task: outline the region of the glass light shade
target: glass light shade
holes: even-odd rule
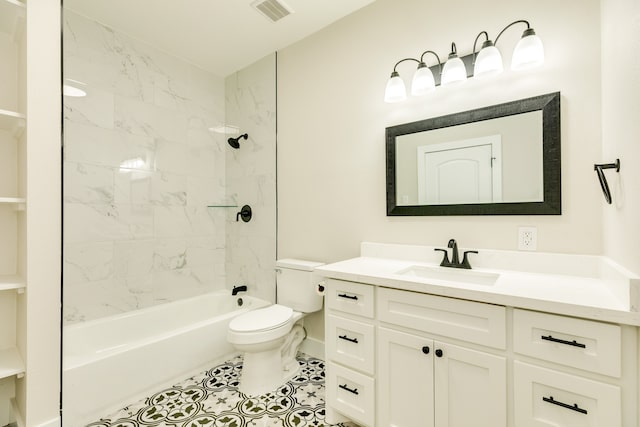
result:
[[[512,58],[511,67],[512,70],[520,70],[532,68],[542,65],[544,62],[544,49],[541,39],[532,31],[528,32],[526,30],[522,37],[516,45]]]
[[[404,82],[397,72],[393,72],[390,78],[387,83],[385,93],[385,102],[389,103],[393,103],[402,101],[406,99],[406,90]]]
[[[444,86],[456,83],[460,83],[466,81],[467,75],[466,68],[461,58],[457,57],[450,57],[445,64],[442,71],[442,77],[441,82],[442,86]]]
[[[495,46],[491,45],[481,49],[476,58],[474,68],[474,78],[481,78],[485,77],[503,72],[503,64],[502,57],[499,51]]]
[[[426,65],[422,64],[417,69],[413,77],[411,87],[411,91],[412,95],[417,96],[421,96],[426,94],[435,89],[435,82],[433,74],[431,70]]]

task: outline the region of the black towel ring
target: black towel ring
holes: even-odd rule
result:
[[[608,183],[603,171],[605,169],[615,169],[618,173],[620,170],[620,160],[616,159],[615,163],[601,164],[594,164],[594,170],[596,171],[605,199],[608,204],[611,204],[612,202],[611,194]]]

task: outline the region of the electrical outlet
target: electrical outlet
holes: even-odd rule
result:
[[[537,248],[537,227],[518,227],[518,250],[529,251],[535,251]]]

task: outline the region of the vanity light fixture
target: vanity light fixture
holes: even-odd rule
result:
[[[442,64],[437,54],[430,50],[424,52],[419,59],[405,58],[395,64],[385,91],[385,102],[392,103],[406,100],[406,90],[404,82],[397,70],[398,65],[406,61],[414,61],[419,64],[412,79],[411,92],[412,96],[422,96],[432,91],[439,84],[444,86],[464,82],[467,78],[472,76],[477,79],[501,73],[504,70],[502,56],[496,45],[499,39],[507,29],[517,24],[525,24],[526,28],[523,33],[513,52],[511,66],[511,70],[522,70],[536,67],[544,64],[544,50],[542,42],[527,20],[516,20],[501,30],[493,43],[486,31],[480,32],[474,42],[472,53],[459,58],[455,42],[451,44],[451,51],[446,62]],[[432,53],[438,60],[437,66],[427,67],[423,58],[426,53]],[[485,40],[477,52],[477,45],[482,36]]]

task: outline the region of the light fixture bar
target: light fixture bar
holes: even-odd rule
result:
[[[464,63],[467,73],[467,77],[469,78],[473,77],[474,54],[467,54],[469,55],[459,57]],[[437,64],[428,68],[432,71],[434,78],[436,87],[441,85],[441,67]]]

